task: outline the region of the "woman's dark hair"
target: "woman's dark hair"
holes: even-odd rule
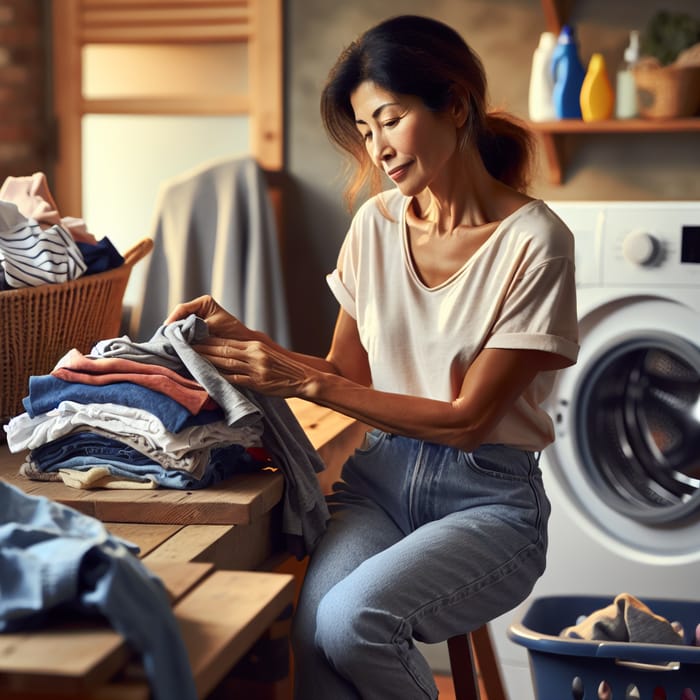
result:
[[[389,92],[420,97],[429,110],[440,111],[450,108],[455,102],[462,102],[468,115],[461,134],[460,147],[475,143],[486,168],[492,176],[517,189],[523,189],[528,185],[533,148],[532,135],[522,123],[504,112],[487,112],[487,85],[482,62],[457,32],[442,22],[425,17],[406,15],[389,19],[368,30],[343,51],[331,71],[321,97],[321,116],[330,138],[356,160],[359,167],[346,190],[347,204],[352,207],[360,191],[369,182],[372,194],[381,190],[381,174],[373,166],[356,126],[350,96],[362,82],[371,81]]]

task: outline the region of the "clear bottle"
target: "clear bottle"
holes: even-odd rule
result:
[[[637,89],[634,74],[634,68],[639,59],[639,32],[632,29],[628,46],[624,52],[624,65],[618,72],[616,78],[615,116],[619,119],[635,118],[638,114],[638,102]]]
[[[554,80],[553,100],[556,117],[560,119],[572,118],[581,119],[580,92],[585,72],[580,60],[573,27],[569,25],[564,25],[559,35],[557,43],[552,60],[552,72]]]
[[[583,81],[580,94],[580,102],[582,117],[584,121],[606,120],[612,117],[615,98],[608,76],[604,57],[599,53],[594,53],[591,57],[586,74]]]
[[[553,99],[553,89],[554,85],[551,67],[553,54],[557,43],[557,36],[551,32],[542,32],[538,45],[533,54],[528,97],[528,108],[530,120],[538,122],[547,121],[555,119],[555,115]]]

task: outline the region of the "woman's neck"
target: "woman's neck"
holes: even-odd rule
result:
[[[413,223],[422,227],[427,225],[437,236],[450,235],[459,229],[463,230],[483,227],[500,221],[531,199],[530,197],[514,190],[490,175],[478,155],[472,158],[461,158],[455,161],[444,170],[440,177],[421,193],[415,196],[409,211]]]

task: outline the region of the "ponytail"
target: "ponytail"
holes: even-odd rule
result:
[[[533,134],[522,121],[507,112],[494,111],[486,114],[477,136],[477,147],[486,168],[490,175],[517,190],[524,191],[528,188],[532,175],[532,164],[534,159],[535,145]]]

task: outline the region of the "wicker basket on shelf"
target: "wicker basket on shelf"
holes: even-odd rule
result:
[[[674,66],[660,67],[641,67],[635,71],[635,81],[638,93],[640,115],[647,118],[681,118],[695,116],[700,108],[700,66]]]
[[[123,298],[133,266],[153,249],[153,240],[145,237],[124,254],[124,264],[119,267],[64,283],[44,285],[0,292],[0,416],[0,426],[6,424],[10,418],[23,411],[22,398],[27,395],[29,376],[48,374],[63,355],[73,347],[87,353],[98,340],[116,337],[121,328]],[[4,440],[5,432],[0,428],[0,443]]]
[[[678,118],[691,117],[700,113],[700,42],[679,53],[673,64],[661,66],[656,59],[647,57],[639,61],[634,72],[638,96],[640,115],[647,118]]]

